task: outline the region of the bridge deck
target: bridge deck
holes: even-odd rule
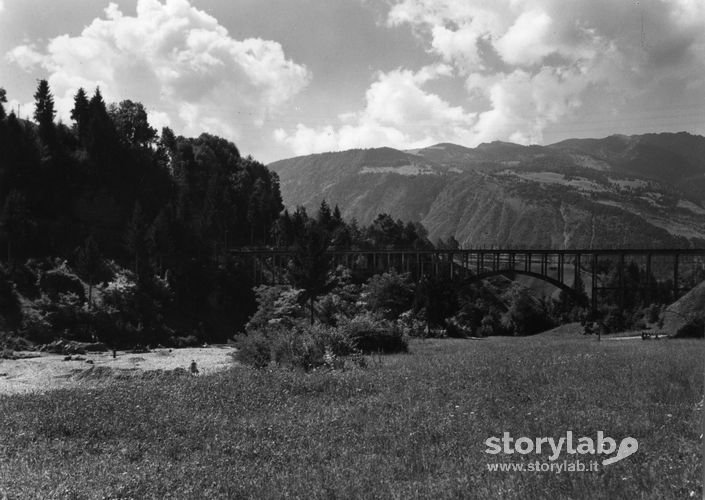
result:
[[[681,248],[663,249],[630,248],[572,249],[530,249],[526,248],[508,249],[482,249],[476,249],[372,249],[346,250],[330,250],[325,253],[332,255],[357,254],[415,254],[425,255],[440,254],[512,254],[557,255],[573,255],[577,254],[586,255],[590,254],[607,255],[672,255],[677,254],[682,255],[705,256],[705,249],[685,249]],[[293,249],[266,248],[235,248],[228,250],[231,255],[248,255],[252,254],[265,255],[291,255],[295,253]]]
[[[594,309],[599,293],[614,293],[622,303],[627,290],[645,290],[647,295],[661,283],[668,283],[674,300],[705,277],[705,249],[681,248],[666,249],[648,248],[555,249],[481,249],[400,249],[332,250],[326,252],[334,266],[343,265],[356,272],[374,274],[394,269],[399,272],[407,272],[417,279],[423,276],[445,276],[451,279],[461,278],[480,279],[500,274],[511,275],[523,274],[541,279],[569,291],[577,274],[584,275],[583,281],[590,291]],[[286,268],[290,260],[297,255],[294,250],[277,248],[239,248],[230,250],[230,256],[251,259],[254,283],[286,283]],[[628,266],[636,264],[640,281],[635,286],[633,273],[627,280]],[[605,268],[618,275],[610,277]]]

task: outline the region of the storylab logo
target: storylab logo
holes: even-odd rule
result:
[[[559,459],[564,454],[573,456],[578,455],[582,458],[598,455],[606,457],[601,461],[603,466],[613,464],[634,454],[638,449],[638,443],[636,439],[631,437],[626,437],[621,440],[618,446],[615,439],[605,436],[603,431],[598,431],[595,439],[588,437],[582,437],[575,439],[572,431],[567,431],[566,436],[557,440],[552,437],[541,437],[533,438],[523,437],[513,438],[509,432],[504,432],[502,437],[491,437],[485,440],[486,448],[485,453],[493,455],[503,454],[508,455],[519,454],[524,455],[533,454],[545,456],[552,462]]]

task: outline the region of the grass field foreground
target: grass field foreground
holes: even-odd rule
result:
[[[0,397],[0,498],[4,492],[10,498],[332,498],[701,498],[702,456],[703,341],[684,340],[597,342],[592,338],[530,338],[497,338],[483,341],[461,340],[414,341],[409,354],[369,358],[369,368],[306,374],[282,370],[258,371],[238,366],[226,372],[202,377],[168,376],[120,381],[101,389],[76,388],[39,394]],[[639,440],[638,453],[596,472],[568,473],[488,472],[487,462],[537,460],[538,455],[487,455],[485,441],[490,436],[564,437],[569,429],[577,436],[595,436],[599,429],[618,440],[628,435]]]

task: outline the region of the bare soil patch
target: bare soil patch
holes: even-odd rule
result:
[[[101,353],[92,353],[71,356],[71,360],[66,360],[67,356],[47,353],[21,352],[16,354],[27,357],[12,360],[0,359],[0,395],[22,393],[39,392],[80,385],[95,384],[114,378],[124,378],[134,376],[143,376],[146,372],[171,371],[177,370],[189,375],[191,362],[195,361],[199,374],[211,373],[226,369],[234,363],[232,356],[236,349],[231,346],[220,345],[202,348],[156,349],[146,353],[135,354],[119,350],[115,359],[111,352]]]

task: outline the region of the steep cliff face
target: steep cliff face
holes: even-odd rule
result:
[[[288,207],[302,205],[314,211],[323,199],[340,206],[344,216],[368,223],[383,211],[397,218],[422,221],[432,239],[453,235],[466,247],[492,246],[576,248],[624,246],[668,247],[705,245],[705,192],[698,188],[705,185],[705,138],[686,134],[651,134],[644,136],[615,136],[600,140],[572,140],[546,147],[498,143],[484,144],[475,149],[449,144],[405,152],[387,148],[329,153],[280,161],[269,166],[280,174],[283,198]]]

